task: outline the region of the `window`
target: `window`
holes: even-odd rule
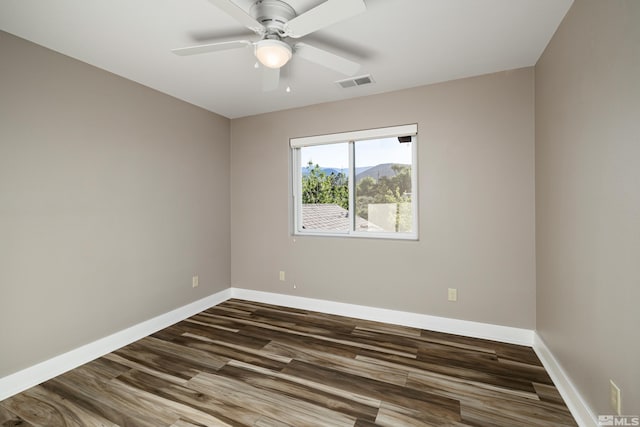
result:
[[[412,239],[417,239],[417,189],[416,144],[417,124],[394,127],[291,139],[292,159],[294,233],[304,235],[322,235]]]

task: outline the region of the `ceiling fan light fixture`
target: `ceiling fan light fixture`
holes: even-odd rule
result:
[[[255,55],[261,64],[270,68],[280,68],[286,64],[292,57],[292,49],[288,44],[280,40],[270,39],[263,39],[256,43]]]

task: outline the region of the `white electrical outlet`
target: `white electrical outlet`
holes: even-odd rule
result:
[[[621,415],[621,391],[619,387],[610,379],[610,406],[614,411],[616,415]]]
[[[285,281],[285,271],[280,271],[279,274],[279,280],[281,281]]]
[[[199,286],[199,277],[196,275],[192,277],[192,288],[195,288]]]
[[[448,288],[448,301],[452,301],[453,302],[457,301],[457,289],[455,288]]]

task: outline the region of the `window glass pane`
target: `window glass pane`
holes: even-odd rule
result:
[[[399,142],[399,138],[385,138],[387,139],[368,140],[355,142],[355,185],[356,231],[383,233],[412,232],[413,219],[412,214],[412,142]]]
[[[348,188],[349,158],[348,143],[331,144],[305,147],[300,148],[301,168],[301,196],[302,200],[301,223],[302,231],[348,232],[351,228],[351,220],[349,216],[349,192]]]
[[[402,126],[290,139],[290,144],[293,151],[294,176],[298,179],[294,184],[294,232],[298,234],[318,234],[383,238],[417,239],[416,207],[417,187],[415,148],[416,124]]]

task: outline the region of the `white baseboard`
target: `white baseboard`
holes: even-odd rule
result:
[[[532,346],[534,334],[532,330],[434,316],[337,302],[280,294],[237,288],[231,288],[231,297],[300,309],[317,311],[325,313],[376,321],[460,335],[528,346]]]
[[[231,294],[231,289],[226,289],[222,291],[123,330],[80,347],[0,379],[0,401],[61,374],[156,332],[229,299]]]
[[[579,426],[584,427],[593,427],[598,426],[597,418],[582,397],[564,370],[555,358],[541,337],[536,333],[534,335],[533,348],[541,361]]]

